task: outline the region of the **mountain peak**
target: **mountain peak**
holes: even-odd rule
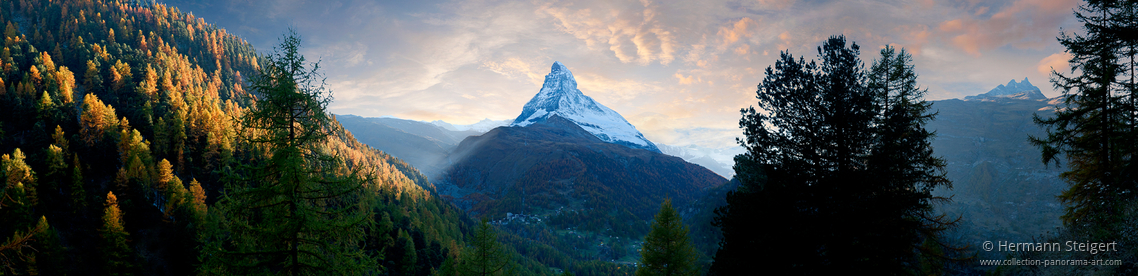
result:
[[[552,66],[551,71],[551,73],[555,73],[563,71],[568,72],[569,72],[567,68],[561,63],[559,61],[555,61]]]
[[[1025,77],[1022,82],[1017,83],[1015,79],[1010,80],[1006,85],[999,85],[986,93],[974,96],[966,96],[964,100],[992,100],[1000,98],[1006,98],[1032,100],[1041,100],[1046,99],[1046,96],[1042,94],[1040,89],[1029,82],[1028,78]]]
[[[525,127],[534,123],[541,122],[554,115],[570,121],[584,129],[603,141],[627,146],[633,148],[639,148],[659,152],[658,148],[644,137],[634,126],[629,123],[618,113],[598,103],[577,89],[577,84],[573,75],[565,65],[555,61],[540,90],[523,108],[522,112],[509,126]]]

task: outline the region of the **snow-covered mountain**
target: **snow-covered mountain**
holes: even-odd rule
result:
[[[618,113],[598,103],[577,89],[577,84],[572,73],[561,62],[554,62],[550,73],[546,76],[545,81],[540,91],[523,107],[523,111],[509,126],[527,126],[544,120],[555,115],[568,120],[574,123],[603,141],[627,146],[633,148],[647,149],[656,152],[660,152],[656,145],[647,139]]]
[[[512,120],[493,120],[486,118],[474,124],[466,125],[456,125],[440,120],[431,121],[430,123],[448,130],[455,131],[474,131],[484,133],[496,127],[509,125]]]
[[[1040,89],[1029,82],[1026,77],[1022,82],[1017,83],[1013,78],[1007,85],[1000,85],[986,93],[974,96],[966,96],[964,100],[980,100],[1002,98],[1009,98],[1029,100],[1043,100],[1048,98],[1041,93]]]

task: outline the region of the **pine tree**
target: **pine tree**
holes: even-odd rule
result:
[[[640,268],[636,271],[636,275],[699,275],[698,267],[696,263],[696,254],[687,235],[689,231],[678,214],[672,206],[670,200],[665,200],[651,227],[651,231],[645,236],[645,240],[640,252]]]
[[[868,208],[861,210],[870,215],[866,224],[870,225],[862,235],[867,243],[876,245],[866,255],[891,256],[875,261],[880,270],[911,274],[932,274],[927,271],[920,271],[919,259],[940,261],[961,259],[958,254],[962,248],[946,244],[941,238],[941,233],[954,225],[959,219],[953,220],[933,213],[931,203],[948,199],[931,195],[936,187],[951,187],[951,183],[945,176],[945,160],[934,155],[931,143],[935,134],[925,128],[926,123],[937,116],[930,111],[932,104],[922,99],[927,90],[918,88],[911,56],[903,49],[897,50],[891,46],[887,46],[880,51],[881,56],[874,63],[869,74],[868,88],[876,94],[882,114],[877,118],[877,142],[872,148],[867,169],[876,187],[860,197]],[[919,251],[921,256],[913,256],[913,251]]]
[[[46,217],[41,217],[35,227],[31,227],[23,231],[15,231],[12,236],[0,244],[0,270],[1,274],[8,274],[17,275],[21,274],[32,275],[38,274],[37,260],[36,256],[43,249],[33,245],[36,241],[45,239],[51,230],[46,221]],[[40,241],[39,245],[43,245]]]
[[[1133,160],[1138,151],[1138,108],[1135,104],[1137,89],[1134,78],[1136,33],[1138,28],[1134,13],[1138,1],[1089,1],[1074,14],[1084,24],[1084,35],[1062,33],[1058,39],[1072,56],[1070,60],[1071,71],[1069,76],[1053,70],[1051,83],[1063,91],[1062,101],[1053,118],[1035,117],[1035,123],[1047,129],[1047,137],[1031,137],[1031,142],[1041,148],[1043,163],[1059,163],[1059,157],[1065,157],[1069,169],[1060,175],[1072,185],[1059,197],[1068,207],[1063,219],[1066,225],[1082,224],[1110,220],[1110,216],[1120,203],[1135,199],[1138,191],[1138,163]],[[1125,73],[1130,79],[1121,78]]]
[[[1068,61],[1071,68],[1067,74],[1052,70],[1052,84],[1063,92],[1053,117],[1045,118],[1037,115],[1034,119],[1036,124],[1046,129],[1046,137],[1031,137],[1030,141],[1041,149],[1043,163],[1061,165],[1067,169],[1059,176],[1071,186],[1058,196],[1067,209],[1062,218],[1065,227],[1051,239],[1060,242],[1067,240],[1099,240],[1130,244],[1138,243],[1136,236],[1138,217],[1138,155],[1138,82],[1136,74],[1138,47],[1138,1],[1102,1],[1090,0],[1081,5],[1075,12],[1076,19],[1083,24],[1083,34],[1061,32],[1058,39],[1072,57]],[[1075,274],[1135,274],[1138,268],[1131,264],[1138,263],[1138,249],[1121,249],[1117,251],[1101,252],[1096,258],[1121,260],[1124,265],[1098,269],[1076,268],[1066,273]]]
[[[472,249],[465,250],[460,258],[461,262],[458,266],[460,275],[468,276],[505,275],[513,275],[516,268],[511,259],[511,255],[504,246],[497,239],[497,234],[487,219],[483,219],[477,227],[475,233]]]
[[[116,118],[115,109],[109,105],[105,104],[94,94],[87,94],[83,100],[83,111],[80,118],[80,124],[81,128],[80,132],[82,139],[86,142],[88,146],[93,146],[100,142],[105,140],[105,135],[109,132],[114,132],[114,128],[119,127],[120,123]]]
[[[48,169],[46,176],[42,181],[45,187],[45,190],[52,191],[65,186],[65,184],[69,184],[67,180],[70,172],[67,160],[68,154],[61,148],[51,143],[45,151],[46,158]]]
[[[83,83],[88,95],[97,94],[103,91],[102,88],[102,83],[103,81],[100,72],[98,64],[96,60],[88,60],[86,64],[86,70],[84,76],[84,81]]]
[[[187,197],[185,201],[189,203],[188,205],[190,209],[191,219],[194,224],[200,227],[205,221],[208,210],[206,203],[205,205],[206,196],[201,184],[196,179],[192,179],[189,185]]]
[[[0,155],[0,177],[5,178],[0,188],[0,222],[4,223],[0,230],[0,237],[5,239],[0,245],[0,274],[36,274],[36,268],[35,258],[37,249],[33,244],[37,236],[47,230],[43,217],[39,217],[40,221],[37,225],[34,213],[34,205],[35,195],[28,192],[35,189],[35,174],[25,162],[25,156],[17,147],[12,154]]]
[[[87,202],[87,196],[83,180],[81,165],[77,154],[73,154],[70,179],[71,196],[73,203],[73,212],[77,214],[82,213],[86,210]]]
[[[400,264],[402,268],[402,275],[414,275],[417,264],[417,257],[414,240],[411,237],[407,232],[400,229],[398,232],[398,238],[397,245],[401,246],[402,255],[401,257]]]
[[[105,259],[104,264],[104,271],[105,275],[134,275],[134,262],[133,253],[128,244],[129,233],[125,229],[122,219],[122,213],[119,207],[117,197],[111,192],[107,192],[104,215],[102,216],[103,224],[99,231],[102,241],[102,253]]]
[[[438,272],[431,275],[446,276],[453,276],[458,275],[458,271],[456,267],[456,262],[454,256],[447,256],[447,257],[440,266],[437,271]]]
[[[10,200],[18,201],[30,208],[34,208],[38,203],[37,183],[35,174],[25,160],[27,156],[18,148],[11,154],[4,154],[0,159],[0,171],[5,179],[6,186],[10,188],[17,186],[21,186],[24,194],[21,198],[10,198]]]
[[[317,65],[307,68],[304,58],[297,53],[301,42],[294,32],[284,37],[277,53],[266,57],[269,61],[251,81],[252,90],[260,97],[241,120],[243,139],[254,147],[270,150],[269,158],[261,163],[242,167],[229,175],[225,193],[211,210],[218,217],[216,230],[210,233],[202,254],[204,272],[223,274],[362,274],[374,268],[376,261],[361,249],[364,231],[373,224],[369,195],[357,170],[348,171],[343,160],[330,155],[323,146],[332,127],[325,109],[331,98],[323,86],[323,79],[318,79]]]
[[[942,160],[933,156],[931,146],[932,133],[924,129],[924,124],[934,116],[928,112],[929,104],[921,99],[924,91],[917,88],[910,58],[903,52],[897,53],[889,46],[869,72],[863,71],[856,42],[847,48],[844,36],[829,38],[818,50],[821,63],[807,62],[784,51],[773,67],[769,67],[757,93],[758,107],[743,109],[740,122],[745,138],[738,141],[748,152],[735,157],[736,177],[742,185],[727,195],[728,205],[716,210],[715,224],[721,227],[723,237],[709,274],[732,275],[751,270],[757,265],[776,272],[794,274],[825,274],[854,270],[879,271],[889,274],[916,273],[922,244],[927,239],[936,239],[952,222],[932,213],[933,188],[951,185],[944,177]],[[939,244],[944,248],[955,249],[946,244]]]

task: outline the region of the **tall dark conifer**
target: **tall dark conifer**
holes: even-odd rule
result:
[[[1035,122],[1047,129],[1047,137],[1031,137],[1032,143],[1040,147],[1044,163],[1059,163],[1059,158],[1065,158],[1068,169],[1060,175],[1072,185],[1059,197],[1067,206],[1067,212],[1063,217],[1065,224],[1071,225],[1109,220],[1118,203],[1134,199],[1138,190],[1137,168],[1133,159],[1138,152],[1136,133],[1138,112],[1135,108],[1134,57],[1138,22],[1134,21],[1134,10],[1138,1],[1100,1],[1090,0],[1075,12],[1077,19],[1084,24],[1084,34],[1070,34],[1063,32],[1058,39],[1072,57],[1069,61],[1072,70],[1069,75],[1052,70],[1052,84],[1063,91],[1062,100],[1053,118],[1036,117]]]
[[[877,134],[867,167],[873,187],[861,196],[869,216],[867,232],[862,233],[868,242],[876,245],[871,252],[885,256],[894,256],[877,264],[884,270],[891,268],[909,268],[908,274],[939,274],[932,271],[917,271],[921,257],[926,261],[958,259],[959,249],[942,241],[940,234],[957,222],[932,212],[933,203],[948,199],[933,196],[932,191],[938,187],[951,187],[951,183],[945,176],[945,160],[935,156],[931,144],[935,133],[925,129],[925,125],[937,115],[930,110],[932,104],[922,99],[927,90],[918,87],[911,56],[903,49],[898,50],[888,45],[881,50],[879,59],[875,61],[869,74],[868,87],[876,96],[881,113],[876,122]],[[922,245],[919,249],[921,256],[911,255],[916,244]]]
[[[1059,242],[1067,240],[1097,240],[1131,244],[1138,243],[1138,181],[1138,105],[1138,78],[1136,71],[1138,48],[1138,0],[1117,1],[1088,0],[1075,11],[1075,16],[1083,25],[1082,34],[1062,32],[1057,40],[1068,49],[1071,71],[1065,74],[1052,70],[1052,84],[1063,92],[1053,118],[1034,117],[1035,122],[1047,130],[1046,137],[1030,137],[1031,142],[1041,148],[1043,163],[1062,165],[1067,169],[1060,176],[1071,186],[1058,197],[1066,206],[1066,212],[1062,217],[1065,228],[1052,239]],[[1105,268],[1118,275],[1138,274],[1138,248],[1120,248],[1119,250],[1100,253],[1096,258],[1121,260],[1123,265]],[[1076,274],[1103,273],[1082,268],[1074,268],[1066,272]]]
[[[838,36],[828,39],[819,49],[820,63],[808,62],[784,52],[773,67],[769,67],[757,93],[758,107],[743,109],[740,122],[745,138],[738,140],[748,151],[736,157],[736,177],[742,185],[728,195],[728,205],[716,211],[716,224],[721,227],[724,237],[710,272],[717,275],[736,275],[758,267],[788,274],[825,274],[843,271],[869,270],[895,274],[914,273],[923,238],[936,236],[946,225],[942,217],[931,215],[931,189],[948,183],[943,176],[943,161],[932,156],[930,141],[932,134],[924,129],[924,123],[933,118],[916,85],[909,56],[887,49],[871,71],[865,72],[859,58],[859,46],[855,43],[847,48],[845,38]]]

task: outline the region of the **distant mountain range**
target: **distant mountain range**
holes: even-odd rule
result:
[[[1040,92],[1042,91],[1030,83],[1026,77],[1022,82],[1017,83],[1014,79],[1005,85],[1000,85],[986,93],[973,96],[966,96],[964,100],[994,100],[1003,98],[1007,98],[1027,100],[1044,100],[1048,98]]]
[[[479,133],[479,134],[484,133],[496,127],[509,125],[512,121],[510,120],[491,120],[487,118],[473,124],[467,125],[454,125],[444,121],[438,120],[433,121],[429,123],[445,128],[443,129],[454,131],[473,131]]]
[[[367,118],[351,115],[338,115],[337,120],[361,142],[386,153],[401,159],[413,166],[430,179],[434,179],[447,165],[446,158],[450,151],[463,139],[469,136],[483,134],[476,130],[458,130],[454,127],[448,128],[434,124],[417,121],[394,118]]]

